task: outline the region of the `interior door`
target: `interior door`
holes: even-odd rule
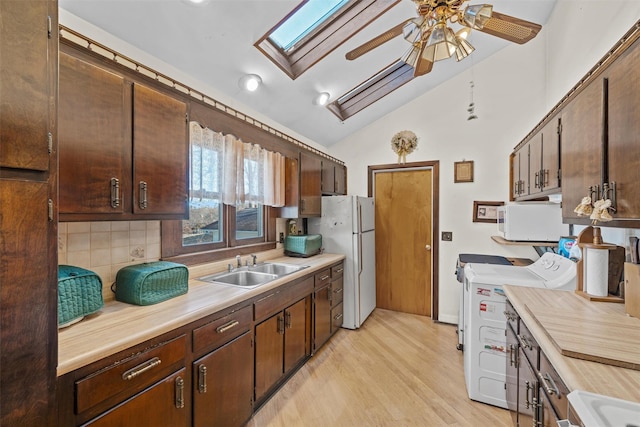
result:
[[[375,243],[376,259],[377,307],[427,316],[432,316],[432,241],[433,181],[431,168],[423,168],[409,169],[399,168],[375,171],[373,180],[374,184],[373,192],[375,200]]]

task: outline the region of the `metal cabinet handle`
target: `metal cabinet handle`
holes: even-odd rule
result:
[[[292,322],[291,317],[292,319],[291,312],[289,311],[285,311],[285,328],[290,329],[292,326]]]
[[[510,311],[504,310],[503,313],[508,321],[512,321],[517,320],[517,316],[516,313]]]
[[[180,409],[184,408],[184,381],[181,377],[177,377],[175,381],[175,405],[177,409]]]
[[[512,366],[516,366],[513,360],[513,356],[515,352],[514,350],[516,350],[512,344],[509,344],[509,365]]]
[[[204,364],[200,364],[198,368],[198,387],[199,393],[203,394],[207,392],[207,368]]]
[[[339,268],[334,271],[337,273],[342,273],[344,269],[343,268]]]
[[[545,391],[550,395],[555,395],[559,396],[560,394],[557,386],[555,382],[549,373],[542,374],[542,372],[538,372],[537,374]],[[548,384],[551,383],[551,385]]]
[[[112,208],[116,208],[120,206],[120,184],[119,179],[115,178],[111,178],[110,186],[111,190],[111,206]]]
[[[337,321],[338,320],[342,318],[343,317],[343,313],[338,313],[340,314],[336,314],[333,319]]]
[[[140,209],[146,209],[148,205],[147,194],[148,190],[148,186],[146,182],[144,181],[140,181],[139,186],[139,193],[140,197],[139,204]]]
[[[532,388],[534,388],[529,381],[525,381],[526,390],[525,395],[525,408],[528,409],[531,407],[532,403],[530,400],[529,395],[529,391],[534,389]]]
[[[320,279],[320,281],[324,281],[330,278],[330,275],[324,275],[326,276],[321,276]]]
[[[161,364],[161,360],[157,357],[155,357],[133,368],[128,370],[122,374],[122,380],[131,380],[145,372]]]
[[[537,188],[541,187],[540,182],[540,171],[536,172],[534,176],[535,176],[534,183],[534,187]]]
[[[284,335],[285,329],[284,317],[280,316],[278,316],[277,319],[278,324],[277,327],[277,332],[282,335]]]
[[[216,328],[216,333],[221,334],[239,325],[239,321],[235,320],[233,320],[229,322]]]
[[[333,292],[337,294],[341,293],[343,292],[343,288],[337,288],[339,289],[335,289]]]
[[[533,349],[533,345],[529,342],[527,337],[522,335],[518,335],[518,338],[523,348],[527,349],[525,348]]]

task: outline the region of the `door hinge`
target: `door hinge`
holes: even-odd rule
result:
[[[185,121],[188,123],[189,122],[189,118],[188,113],[185,113]]]
[[[48,199],[47,205],[48,209],[48,219],[49,221],[53,221],[54,217],[53,203],[52,199]]]
[[[557,128],[557,134],[560,135],[561,135],[562,131],[562,124],[563,123],[559,122]]]
[[[53,151],[53,136],[51,132],[48,132],[47,136],[48,152],[50,155]]]
[[[52,37],[52,21],[51,16],[47,16],[47,28],[48,38],[51,39]]]

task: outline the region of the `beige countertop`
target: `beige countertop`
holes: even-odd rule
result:
[[[58,360],[57,375],[60,376],[91,363],[135,345],[247,300],[291,281],[319,270],[343,259],[344,255],[322,254],[307,258],[297,258],[282,256],[282,251],[272,251],[272,258],[260,256],[258,260],[310,266],[302,270],[253,289],[243,289],[238,287],[202,282],[195,278],[223,271],[228,263],[220,262],[189,267],[189,289],[188,293],[164,302],[148,306],[138,306],[109,300],[98,313],[59,331],[58,338]]]
[[[573,313],[578,316],[603,315],[619,316],[621,320],[625,318],[624,304],[605,302],[592,302],[572,292],[567,292],[536,288],[532,288],[504,285],[505,293],[522,319],[538,342],[541,348],[570,390],[582,390],[632,401],[640,402],[640,371],[576,358],[562,355],[548,334],[535,317],[536,311],[543,313],[543,311],[556,310],[560,313]],[[622,330],[616,332],[615,325],[611,329],[612,339],[624,339]],[[580,336],[583,331],[577,330],[575,335]]]

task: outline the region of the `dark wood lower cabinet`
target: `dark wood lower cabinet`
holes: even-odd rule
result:
[[[253,361],[251,332],[247,332],[229,343],[194,362],[193,367],[193,427],[216,426],[233,427],[244,425],[252,415],[253,381],[253,372],[251,368]]]
[[[331,288],[330,284],[328,284],[322,288],[315,291],[315,301],[314,324],[314,351],[318,349],[330,338],[331,334],[332,319],[331,318]]]
[[[121,427],[138,426],[171,427],[186,426],[190,407],[190,401],[185,378],[186,371],[184,368],[121,404],[85,425],[95,427]]]

